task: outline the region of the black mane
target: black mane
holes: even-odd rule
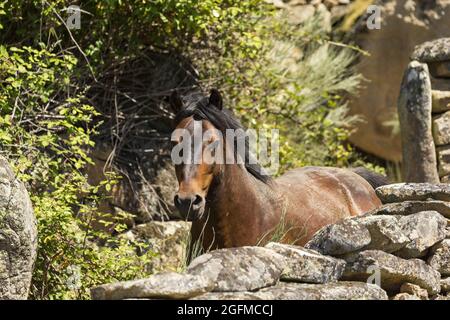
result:
[[[183,96],[183,107],[176,115],[174,120],[177,125],[180,122],[185,118],[193,116],[195,120],[208,120],[213,124],[215,128],[221,131],[225,138],[226,129],[232,129],[236,130],[240,129],[244,131],[246,130],[230,110],[224,108],[221,110],[209,103],[209,98],[198,92],[194,92]],[[248,139],[245,140],[245,147],[246,153],[244,157],[245,159],[245,167],[248,172],[257,179],[267,184],[271,179],[269,175],[265,174],[265,170],[257,163],[249,163],[249,146]],[[234,151],[236,157],[237,149],[235,146]]]

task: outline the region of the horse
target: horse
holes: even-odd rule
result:
[[[325,226],[349,217],[358,216],[382,205],[375,192],[375,188],[387,183],[385,177],[362,168],[350,169],[311,166],[294,169],[276,178],[264,174],[263,168],[257,163],[246,160],[232,163],[219,163],[211,158],[211,154],[205,151],[212,145],[228,130],[244,130],[242,126],[230,110],[223,108],[222,96],[217,89],[212,89],[209,97],[198,92],[182,96],[175,90],[169,98],[170,105],[175,113],[173,133],[171,139],[174,146],[172,151],[183,142],[188,144],[193,156],[201,160],[197,162],[188,159],[175,164],[175,171],[179,186],[173,201],[183,218],[192,221],[191,232],[191,250],[198,243],[204,251],[222,248],[263,245],[277,237],[279,242],[304,246],[318,230]],[[214,132],[195,146],[191,139],[196,129],[201,133]],[[220,145],[224,152],[231,148],[233,142],[224,141]],[[233,150],[235,157],[240,156]]]

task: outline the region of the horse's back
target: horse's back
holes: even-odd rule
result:
[[[330,167],[302,167],[304,168],[294,169],[279,177],[275,181],[282,193],[286,196],[288,203],[288,210],[289,220],[295,220],[305,228],[306,234],[305,241],[300,241],[300,245],[310,238],[314,232],[324,226],[338,221],[347,217],[359,215],[380,206],[381,203],[371,185],[363,178],[350,170]]]

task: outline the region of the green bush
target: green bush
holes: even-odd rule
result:
[[[124,241],[114,244],[114,248],[96,245],[101,241],[105,242],[109,234],[94,230],[91,225],[94,216],[99,217],[95,204],[102,198],[102,189],[110,188],[116,177],[112,174],[99,186],[89,186],[84,170],[91,161],[86,151],[93,146],[92,137],[98,124],[91,124],[96,113],[93,107],[83,103],[83,94],[70,79],[78,60],[70,54],[59,55],[50,52],[43,45],[39,50],[25,46],[21,48],[0,46],[0,135],[1,152],[10,159],[20,179],[27,184],[38,222],[38,253],[32,287],[32,296],[39,299],[68,298],[86,298],[90,286],[106,282],[129,279],[145,274],[145,264],[150,255],[137,257],[134,251],[135,246]],[[120,217],[114,217],[117,231],[122,231],[123,224]]]

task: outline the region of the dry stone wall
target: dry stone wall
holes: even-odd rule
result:
[[[269,242],[265,247],[243,247],[215,250],[195,258],[183,273],[160,273],[144,279],[107,284],[92,288],[91,293],[93,299],[139,299],[256,300],[279,299],[288,300],[369,299],[383,300],[388,299],[402,300],[419,299],[449,299],[450,285],[450,184],[404,183],[382,186],[375,191],[385,205],[362,216],[347,219],[319,230],[304,247]]]
[[[404,75],[398,105],[398,109],[402,135],[403,155],[403,179],[408,182],[425,182],[436,183],[441,182],[450,183],[450,38],[443,38],[425,43],[416,47],[411,57],[411,61]]]

